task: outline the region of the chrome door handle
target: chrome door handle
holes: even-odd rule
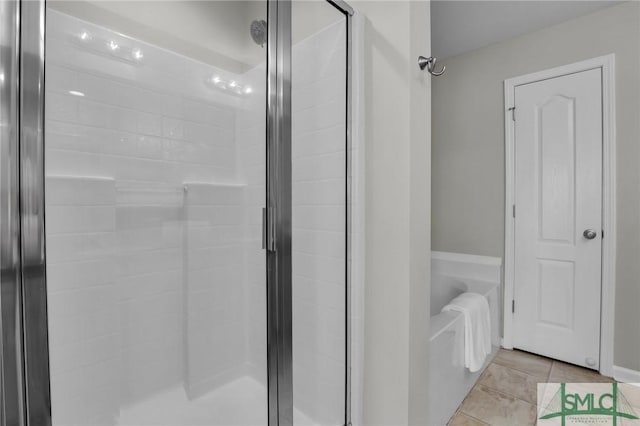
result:
[[[595,230],[591,229],[586,229],[583,233],[583,235],[585,238],[590,240],[595,238],[597,236],[597,232]]]

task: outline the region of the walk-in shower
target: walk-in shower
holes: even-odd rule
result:
[[[351,114],[350,109],[351,7],[340,1],[82,1],[0,0],[0,172],[2,379],[2,425],[263,425],[350,424],[349,341]]]

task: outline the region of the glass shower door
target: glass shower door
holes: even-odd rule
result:
[[[348,343],[348,202],[349,166],[348,79],[349,19],[346,11],[329,2],[294,2],[292,10],[292,155],[292,218],[293,382],[294,422],[295,426],[320,424],[327,425],[349,424],[347,387],[349,350]]]
[[[47,284],[51,390],[53,425],[267,425],[266,270],[261,225],[265,194],[266,17],[267,1],[49,1],[46,12],[45,179]]]

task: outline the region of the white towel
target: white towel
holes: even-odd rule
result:
[[[480,370],[484,363],[486,356],[491,353],[491,325],[489,304],[486,298],[481,295],[467,292],[462,294],[455,298],[441,310],[443,311],[457,311],[462,313],[464,317],[465,329],[465,367],[472,372]]]

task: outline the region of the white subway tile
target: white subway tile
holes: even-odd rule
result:
[[[119,276],[125,276],[154,273],[155,272],[170,271],[182,268],[182,251],[179,249],[163,249],[161,250],[152,250],[148,251],[132,252],[124,254],[119,253],[117,256],[118,262],[118,270]]]
[[[112,257],[106,257],[102,259],[58,263],[49,261],[47,263],[47,289],[49,294],[71,289],[84,288],[100,285],[106,285],[114,282],[115,278],[115,265]]]
[[[66,233],[107,232],[115,230],[115,207],[107,205],[88,206],[86,205],[50,205],[47,209],[47,214],[46,218],[47,230],[48,234]]]
[[[50,220],[47,215],[47,263],[81,260],[97,260],[107,258],[114,255],[115,241],[115,236],[113,232],[83,233],[51,234],[48,224]]]
[[[163,117],[163,136],[167,138],[176,139],[183,139],[184,135],[184,123],[180,120],[168,117]]]
[[[79,177],[55,176],[46,176],[45,189],[45,193],[47,206],[95,206],[104,205],[106,206],[115,204],[115,183],[113,179],[103,178]]]
[[[45,102],[46,102],[47,119],[66,122],[74,122],[79,119],[79,115],[78,98],[68,94],[52,93],[47,94]]]
[[[309,205],[344,205],[346,200],[345,197],[346,186],[345,179],[329,179],[325,180],[297,182],[293,184],[292,192],[293,204],[302,206]]]

